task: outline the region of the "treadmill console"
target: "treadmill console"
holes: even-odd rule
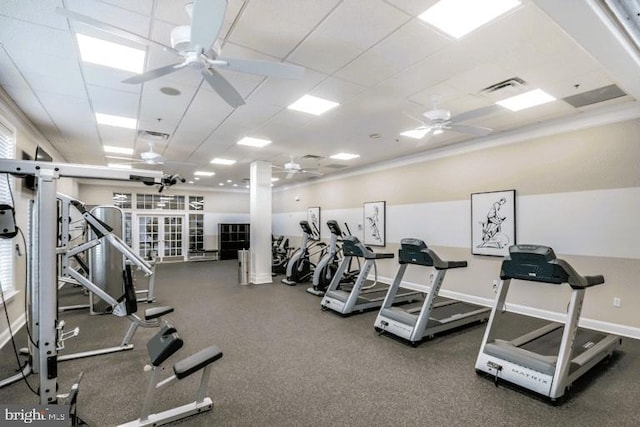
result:
[[[408,263],[426,266],[434,266],[434,259],[430,256],[428,248],[423,240],[412,238],[406,238],[401,240],[401,247],[399,251],[399,262],[402,264]]]
[[[366,255],[364,254],[362,244],[357,237],[353,236],[348,236],[343,239],[343,244],[342,248],[344,256],[350,256],[363,257]]]
[[[343,236],[342,235],[342,232],[336,220],[330,220],[326,223],[331,233],[339,237]]]
[[[536,281],[556,284],[567,283],[569,279],[569,274],[563,267],[563,263],[559,263],[555,254],[552,248],[546,246],[536,245],[514,245],[509,248],[509,256],[505,257],[501,269],[501,279],[515,279],[531,281]]]

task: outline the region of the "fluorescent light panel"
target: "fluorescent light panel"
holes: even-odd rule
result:
[[[292,104],[287,107],[289,109],[303,112],[311,114],[318,116],[340,105],[339,103],[316,97],[309,95],[305,95],[299,99]]]
[[[134,149],[130,148],[120,147],[105,145],[103,148],[105,153],[116,154],[118,154],[133,155],[134,151]]]
[[[360,155],[347,153],[340,153],[330,156],[331,159],[342,160],[349,160],[360,157]]]
[[[215,172],[201,171],[195,171],[194,174],[195,176],[199,176],[210,177],[215,175]]]
[[[421,139],[425,136],[429,129],[425,128],[421,128],[419,129],[414,129],[406,131],[400,133],[400,135],[416,139]]]
[[[80,34],[76,34],[81,57],[82,61],[141,74],[144,68],[145,54],[144,50],[137,49],[95,38]]]
[[[512,111],[518,111],[535,106],[550,102],[557,99],[540,89],[536,89],[531,91],[496,102],[499,105]]]
[[[263,147],[271,143],[273,141],[268,140],[250,137],[245,137],[243,138],[236,143],[239,145],[243,145],[255,147]]]
[[[434,26],[453,37],[458,39],[521,4],[519,0],[493,0],[489,1],[467,0],[441,0],[421,14],[418,18]]]
[[[232,165],[236,163],[236,160],[227,159],[221,158],[215,158],[209,163],[213,164],[228,165]]]
[[[137,125],[137,120],[135,119],[119,116],[111,115],[100,113],[95,113],[96,119],[98,124],[100,124],[131,129],[136,129]]]

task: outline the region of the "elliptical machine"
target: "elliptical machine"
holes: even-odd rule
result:
[[[338,247],[338,243],[344,235],[336,220],[330,220],[326,223],[331,233],[327,252],[323,256],[318,263],[314,272],[312,280],[312,287],[309,287],[306,291],[312,294],[320,297],[324,295],[336,272],[340,261],[342,248]],[[342,284],[348,283],[352,284],[355,280],[356,272],[346,271],[340,282]]]
[[[272,275],[282,274],[286,274],[286,270],[293,248],[289,248],[289,239],[282,236],[277,236],[279,237],[272,236]]]
[[[300,247],[295,251],[287,263],[286,272],[286,278],[280,282],[290,286],[294,286],[299,283],[307,281],[311,278],[315,270],[316,265],[311,262],[311,257],[317,254],[322,258],[326,250],[326,244],[319,241],[319,233],[314,233],[307,220],[303,220],[299,222],[302,230],[302,239]],[[311,253],[312,248],[321,248],[318,250]]]

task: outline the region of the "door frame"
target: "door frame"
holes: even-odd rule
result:
[[[189,234],[188,213],[172,211],[152,211],[131,211],[132,240],[133,248],[136,253],[140,254],[140,235],[139,230],[140,224],[139,217],[158,217],[158,231],[159,241],[164,242],[164,218],[169,217],[180,217],[182,220],[182,254],[180,259],[176,256],[171,256],[169,261],[162,259],[165,258],[161,250],[163,247],[159,249],[156,255],[156,262],[186,261],[188,254],[188,242]]]

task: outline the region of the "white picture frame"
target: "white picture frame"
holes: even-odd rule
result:
[[[516,244],[516,222],[515,189],[471,194],[471,244],[472,254],[504,257],[508,254],[509,246]]]
[[[377,201],[375,202],[368,202],[364,203],[363,211],[364,215],[363,227],[364,237],[363,241],[365,245],[372,246],[386,246],[386,201]]]
[[[307,220],[314,234],[313,238],[319,240],[321,232],[320,213],[320,207],[308,207],[307,210]]]

